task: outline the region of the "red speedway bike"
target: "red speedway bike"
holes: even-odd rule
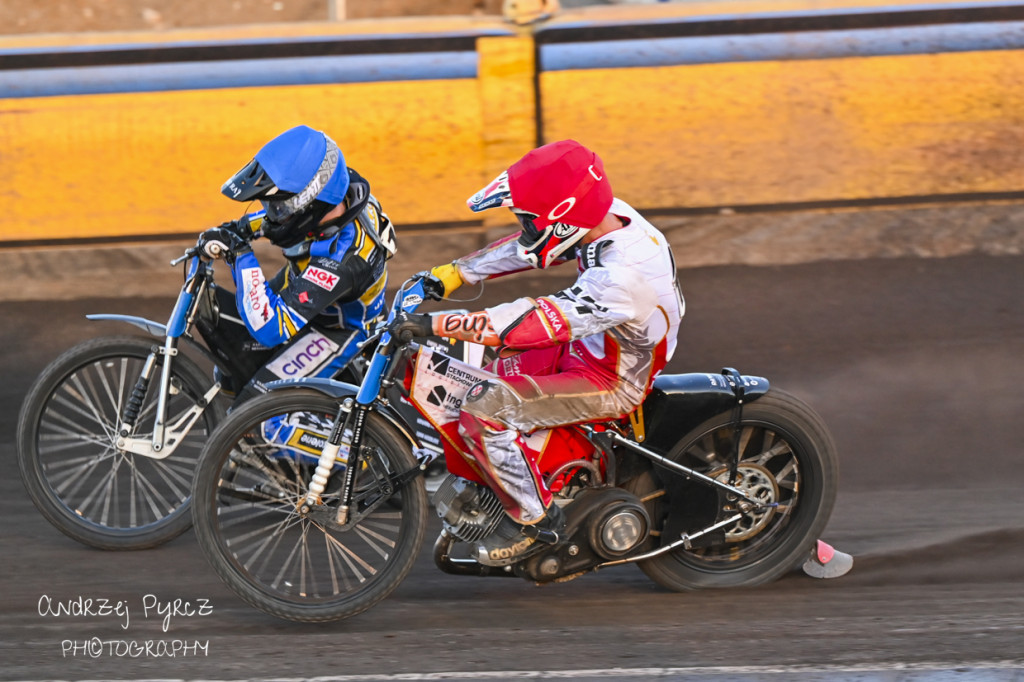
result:
[[[563,581],[609,567],[634,564],[659,585],[675,591],[760,585],[774,580],[826,551],[817,539],[829,520],[837,491],[837,455],[827,427],[809,406],[763,379],[731,370],[659,376],[643,405],[629,417],[571,425],[529,435],[527,448],[546,447],[541,472],[567,520],[565,531],[536,538],[543,548],[517,562],[487,561],[477,542],[495,529],[505,514],[496,496],[473,470],[456,426],[463,395],[477,382],[494,375],[433,349],[384,332],[359,385],[327,380],[283,382],[234,411],[213,433],[202,456],[193,491],[193,514],[199,545],[217,573],[234,592],[252,606],[281,618],[309,623],[353,617],[388,596],[408,574],[422,546],[431,503],[443,522],[432,553],[438,569],[454,575],[519,577],[537,583]],[[429,501],[416,437],[395,412],[389,391],[397,387],[442,437],[448,474]],[[422,279],[413,278],[396,295],[389,322],[400,311],[413,312],[429,294]]]

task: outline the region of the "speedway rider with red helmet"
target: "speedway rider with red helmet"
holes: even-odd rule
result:
[[[234,349],[235,353],[221,353],[217,358],[230,375],[220,377],[227,391],[238,393],[237,401],[265,390],[266,381],[313,376],[333,376],[349,362],[369,333],[371,322],[383,312],[387,261],[395,251],[395,232],[377,200],[370,194],[369,183],[346,165],[342,152],[327,134],[299,125],[279,135],[262,147],[251,161],[223,184],[222,194],[241,202],[259,200],[264,209],[202,232],[196,245],[209,257],[226,257],[236,288],[234,296],[220,287],[214,289],[215,325],[208,324],[205,314],[196,321],[203,338],[220,340],[209,347]],[[249,243],[262,236],[281,249],[287,264],[268,280]]]
[[[481,541],[477,559],[489,565],[506,565],[533,553],[540,530],[556,534],[564,527],[564,519],[537,467],[521,447],[522,434],[561,425],[628,415],[642,402],[655,377],[672,356],[684,304],[676,282],[676,270],[667,238],[624,201],[614,198],[600,157],[576,141],[564,140],[532,150],[467,202],[474,212],[496,207],[509,207],[521,225],[520,232],[431,271],[447,296],[460,286],[530,268],[545,268],[575,259],[579,274],[574,284],[547,297],[524,298],[469,314],[400,315],[392,326],[392,333],[411,331],[416,336],[438,335],[502,347],[501,357],[492,368],[498,376],[471,387],[461,411],[459,429],[484,479],[501,500],[507,515],[496,531]]]

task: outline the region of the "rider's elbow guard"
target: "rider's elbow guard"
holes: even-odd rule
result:
[[[572,338],[569,324],[562,312],[553,302],[546,298],[538,298],[533,306],[500,333],[502,344],[512,349],[523,350],[549,347],[569,342]]]

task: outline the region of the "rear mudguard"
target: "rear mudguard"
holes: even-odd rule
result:
[[[769,383],[765,378],[743,375],[727,367],[717,374],[693,373],[660,376],[655,379],[651,392],[642,405],[645,434],[644,446],[663,453],[670,451],[683,436],[711,417],[735,410],[740,400],[745,404],[753,401],[769,391]]]
[[[270,382],[265,385],[269,391],[303,388],[315,390],[340,402],[349,397],[354,398],[359,391],[359,387],[353,384],[326,378],[303,378]],[[374,403],[374,410],[388,421],[402,437],[408,441],[415,452],[422,448],[422,444],[408,426],[391,407],[378,403]]]

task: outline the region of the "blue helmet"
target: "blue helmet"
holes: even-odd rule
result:
[[[226,196],[238,201],[260,200],[266,212],[262,233],[279,246],[288,247],[316,234],[318,224],[325,214],[344,200],[350,183],[349,174],[343,155],[337,145],[324,133],[303,125],[284,132],[263,146],[251,161],[223,184],[221,192]]]

